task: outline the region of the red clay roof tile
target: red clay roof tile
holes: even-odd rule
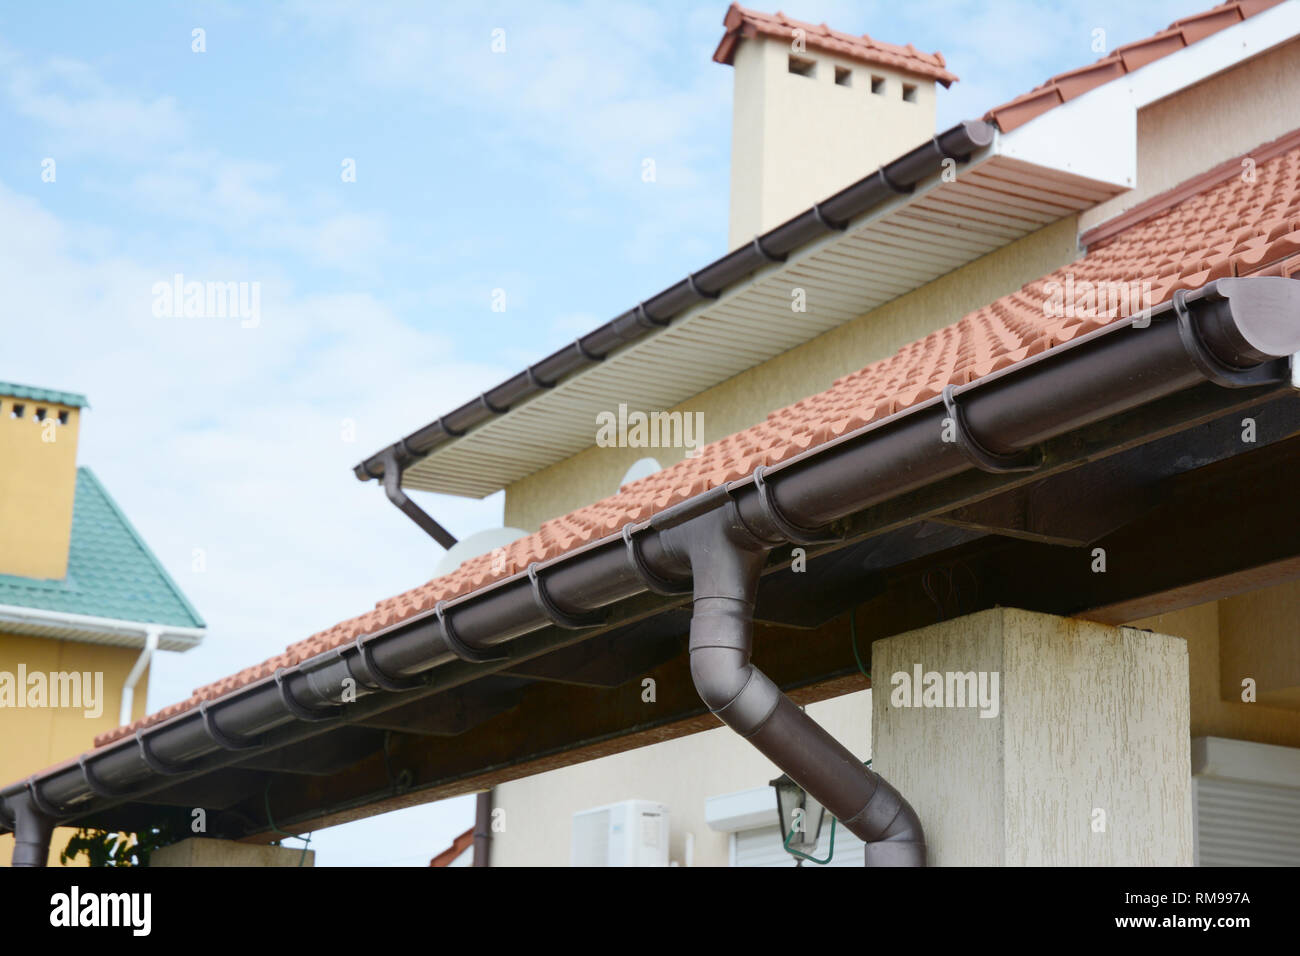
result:
[[[1044,309],[1050,282],[1151,284],[1153,306],[1168,299],[1176,288],[1196,288],[1216,278],[1256,271],[1300,254],[1300,139],[1292,134],[1293,146],[1256,166],[1256,182],[1248,186],[1234,179],[1208,188],[1139,223],[1070,264],[861,369],[837,379],[829,389],[771,413],[761,423],[703,447],[698,455],[627,485],[615,495],[543,524],[538,531],[496,552],[469,559],[456,571],[379,603],[371,611],[296,643],[271,659],[195,690],[191,698],[95,739],[98,746],[217,697],[294,664],[433,607],[438,600],[455,598],[607,535],[718,484],[750,474],[758,464],[771,465],[937,394],[943,383],[963,384],[1098,328],[1112,318],[1049,318]]]
[[[1152,306],[1168,299],[1176,288],[1194,288],[1216,277],[1275,269],[1279,275],[1296,273],[1289,259],[1300,254],[1300,130],[1252,152],[1256,162],[1254,183],[1220,177],[1217,169],[1194,179],[1198,192],[1181,187],[1140,206],[1140,219],[1125,213],[1125,231],[1107,235],[1081,259],[1044,276],[883,359],[836,380],[828,390],[768,414],[763,422],[703,447],[699,454],[621,488],[617,494],[544,523],[537,532],[494,552],[466,560],[456,571],[376,604],[374,609],[296,643],[268,660],[195,690],[190,698],[95,738],[98,747],[285,668],[430,609],[440,600],[456,598],[598,539],[723,482],[750,474],[758,464],[772,465],[936,394],[944,382],[964,384],[1102,326],[1109,318],[1058,319],[1047,317],[1045,307],[1049,282],[1150,284]],[[1248,17],[1279,0],[1238,1],[1190,20],[1226,23],[1229,7]],[[1061,99],[1056,87],[1030,99]],[[1222,169],[1240,168],[1240,159],[1223,164]]]
[[[1208,11],[1175,21],[1169,28],[1150,37],[1119,47],[1090,66],[1055,75],[1033,90],[989,110],[983,118],[997,124],[1001,132],[1008,132],[1062,103],[1110,80],[1129,73],[1276,5],[1284,0],[1234,0],[1220,5]]]
[[[815,25],[787,17],[782,13],[770,14],[749,10],[733,2],[723,20],[726,31],[713,56],[716,62],[732,64],[740,40],[760,35],[793,40],[796,30],[802,30],[806,47],[826,51],[855,61],[889,67],[935,80],[948,87],[959,78],[947,70],[941,53],[928,54],[920,52],[910,43],[900,46],[875,40],[866,35],[858,36],[834,30],[823,24]]]

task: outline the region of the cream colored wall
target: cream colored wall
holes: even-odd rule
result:
[[[1079,229],[1085,232],[1118,214],[1217,165],[1300,127],[1300,108],[1296,104],[1297,78],[1300,74],[1300,41],[1294,41],[1143,109],[1138,115],[1138,180],[1136,188],[1082,214]]]
[[[905,795],[924,822],[930,865],[1009,866],[1191,865],[1193,857],[1186,643],[1175,637],[1013,609],[995,608],[872,643],[872,663],[878,684],[873,707],[874,767]],[[890,675],[911,675],[918,664],[924,671],[999,674],[999,706],[995,715],[985,717],[978,708],[895,706]]]
[[[819,337],[727,380],[675,407],[674,411],[702,412],[705,441],[714,441],[762,421],[769,412],[827,389],[835,380],[895,351],[1078,257],[1074,219],[1067,219],[1046,227]],[[626,470],[647,452],[642,448],[593,447],[517,482],[506,488],[505,525],[534,531],[544,521],[615,493]],[[685,449],[659,448],[652,453],[665,467],[683,458]]]
[[[300,847],[243,844],[228,840],[194,837],[159,849],[151,855],[150,867],[314,867],[316,851],[307,849],[305,855]]]
[[[707,797],[764,786],[781,773],[771,762],[727,727],[706,731],[503,784],[495,789],[495,806],[505,810],[505,832],[494,833],[491,854],[492,866],[553,866],[569,864],[573,812],[630,799],[656,800],[668,806],[671,817],[670,860],[683,862],[686,832],[694,834],[694,866],[727,866],[729,859],[729,835],[711,830],[703,820]],[[871,756],[871,691],[863,691],[809,705],[806,712],[864,761]]]
[[[0,573],[45,579],[61,579],[66,575],[76,478],[76,456],[80,414],[78,409],[49,402],[39,402],[0,394]],[[39,407],[47,410],[49,424],[35,421],[34,414]],[[68,425],[59,425],[54,422],[59,411],[68,412]],[[11,417],[15,402],[24,405],[23,418]]]
[[[1278,653],[1286,653],[1288,643],[1294,643],[1295,585],[1282,585],[1245,595],[1131,622],[1133,626],[1181,636],[1188,642],[1191,698],[1191,737],[1213,736],[1300,748],[1300,711],[1263,702],[1248,703],[1241,701],[1239,683],[1227,694],[1220,656],[1221,635],[1226,631],[1230,641],[1279,644]],[[1284,619],[1285,627],[1279,627],[1275,612],[1279,599],[1290,601],[1291,617]]]
[[[881,67],[869,66],[814,49],[794,54],[788,41],[760,37],[741,41],[734,57],[734,79],[729,248],[734,248],[791,218],[930,138],[935,133],[935,84],[930,80]],[[816,63],[812,77],[789,72],[790,55]],[[835,84],[836,67],[850,71],[850,86]],[[903,84],[915,86],[915,103],[903,100]],[[882,94],[871,93],[871,76],[885,80]]]
[[[0,670],[15,675],[21,662],[28,672],[98,672],[103,674],[102,709],[97,717],[87,717],[80,708],[0,708],[0,785],[11,783],[92,748],[94,736],[118,727],[122,687],[140,652],[133,649],[0,633]],[[133,704],[132,720],[145,717],[149,669],[138,681]],[[70,828],[58,828],[51,842],[50,865],[58,865],[59,854],[74,830]],[[9,866],[13,844],[12,835],[0,836],[0,865]]]

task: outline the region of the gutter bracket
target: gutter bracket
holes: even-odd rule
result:
[[[367,635],[359,635],[354,642],[358,656],[370,679],[378,688],[384,691],[396,693],[415,689],[427,685],[427,681],[422,678],[400,679],[386,674],[373,659],[373,650],[366,639]]]
[[[274,679],[279,693],[281,702],[285,709],[299,719],[309,722],[317,722],[335,718],[340,715],[343,709],[341,705],[318,709],[308,707],[304,705],[294,697],[286,679],[286,672],[284,668],[277,668],[274,675]]]
[[[83,754],[78,762],[88,787],[95,795],[106,798],[114,798],[122,796],[127,792],[109,786],[103,783],[95,773],[89,761],[90,754]]]
[[[529,565],[527,573],[535,603],[540,611],[556,626],[571,630],[577,630],[601,626],[606,620],[606,614],[600,612],[583,615],[572,614],[559,608],[549,595],[538,573],[538,566],[535,561]]]
[[[215,721],[215,708],[211,706],[211,701],[205,700],[200,702],[199,709],[205,731],[209,738],[222,749],[230,751],[249,750],[260,747],[262,743],[262,738],[238,738],[231,736],[220,730]]]
[[[401,480],[403,469],[398,463],[395,448],[390,446],[382,455],[384,467],[382,478],[383,487],[388,499],[440,545],[448,550],[457,544],[457,539],[452,535],[405,494],[401,487]]]
[[[1031,448],[1021,453],[1005,455],[995,453],[987,449],[972,433],[961,408],[956,402],[953,384],[948,384],[943,388],[942,401],[955,430],[957,444],[970,461],[979,469],[991,473],[1005,473],[1030,472],[1038,469],[1043,463],[1042,449],[1038,447]]]
[[[167,761],[155,754],[146,738],[144,727],[135,731],[135,738],[141,758],[150,769],[161,775],[179,775],[189,772],[192,767]]]
[[[754,484],[766,520],[787,540],[796,544],[810,545],[842,541],[843,535],[828,534],[823,530],[804,528],[788,519],[772,496],[772,489],[765,476],[766,466],[760,464],[753,473]]]
[[[638,540],[635,535],[633,523],[627,523],[622,530],[622,536],[625,546],[628,566],[649,591],[664,596],[672,596],[688,593],[693,589],[690,581],[674,582],[662,577],[650,569],[641,552]]]
[[[452,625],[451,618],[445,607],[446,600],[437,602],[434,610],[443,637],[448,646],[459,659],[468,663],[488,663],[507,660],[510,654],[494,651],[474,648],[465,643],[459,636]]]

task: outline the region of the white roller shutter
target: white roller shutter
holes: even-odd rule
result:
[[[1197,778],[1195,782],[1197,811],[1196,834],[1199,866],[1300,866],[1300,789],[1209,778]]]
[[[1196,861],[1201,866],[1300,866],[1300,751],[1291,748],[1211,737],[1193,739],[1193,753]]]

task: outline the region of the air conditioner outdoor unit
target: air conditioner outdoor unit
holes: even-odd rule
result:
[[[666,805],[646,800],[629,800],[574,813],[570,864],[585,867],[665,867],[669,866],[669,811]]]

